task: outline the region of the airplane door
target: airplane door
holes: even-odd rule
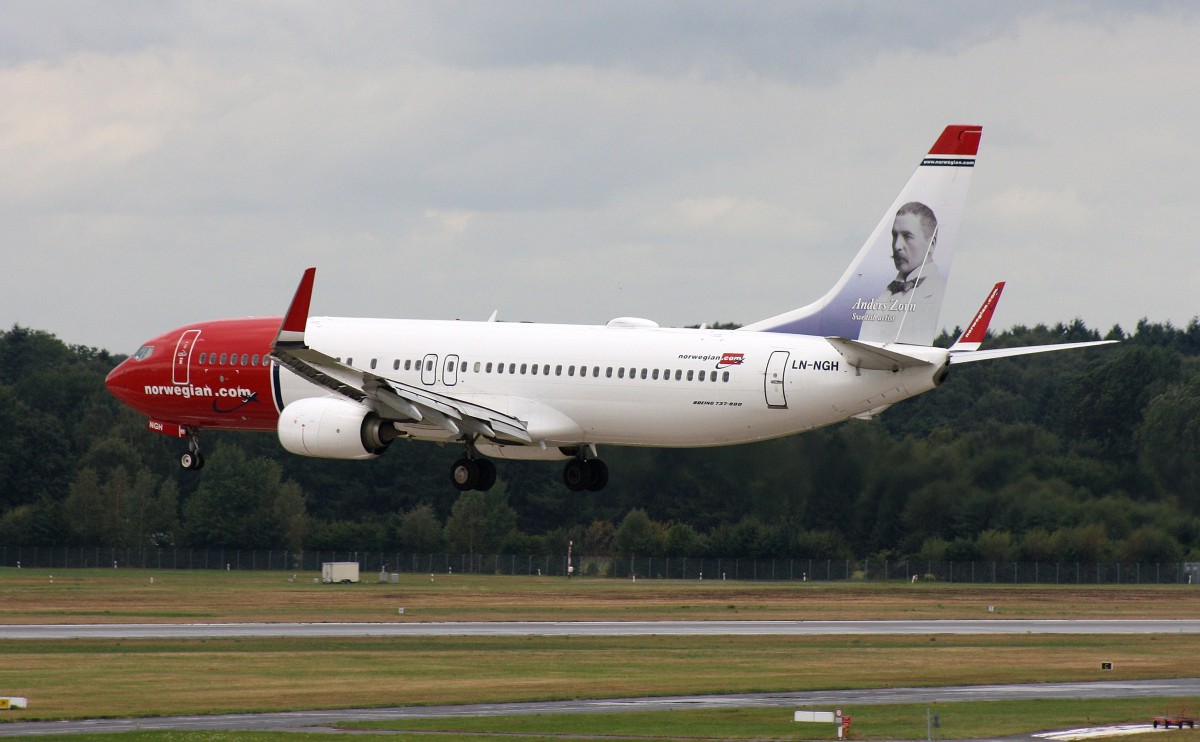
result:
[[[784,351],[774,351],[769,359],[765,375],[765,395],[766,403],[769,408],[787,408],[786,394],[784,383],[784,377],[790,352]]]
[[[177,385],[190,385],[190,360],[195,343],[201,332],[199,329],[186,331],[182,334],[177,344],[173,361],[173,383]]]
[[[427,354],[422,361],[421,376],[421,380],[424,385],[432,385],[436,382],[437,376],[437,370],[438,356],[435,354]]]
[[[452,386],[456,385],[457,381],[459,357],[456,355],[448,355],[445,359],[443,375],[442,376],[443,383],[448,386]]]

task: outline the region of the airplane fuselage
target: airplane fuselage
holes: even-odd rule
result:
[[[582,444],[689,447],[743,443],[793,434],[864,414],[934,388],[947,361],[946,350],[913,346],[930,364],[896,370],[857,369],[824,338],[779,333],[630,326],[590,326],[519,323],[313,317],[308,320],[307,343],[350,367],[497,410],[524,422],[534,446],[505,446],[491,454],[538,459],[540,451]],[[151,425],[218,429],[275,430],[284,407],[300,399],[329,396],[330,391],[269,360],[280,318],[217,321],[187,326],[150,340],[148,356],[131,358],[115,370],[109,384],[123,401],[151,418]],[[456,437],[442,427],[424,422],[395,425],[411,438],[446,441]]]

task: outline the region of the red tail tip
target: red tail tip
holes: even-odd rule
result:
[[[946,127],[929,152],[930,155],[945,155],[976,156],[982,132],[982,127],[978,125],[951,125]]]

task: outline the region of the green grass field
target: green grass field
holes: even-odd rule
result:
[[[1134,679],[1195,676],[1200,636],[955,636],[862,637],[591,637],[6,641],[0,644],[0,693],[30,697],[29,710],[4,712],[3,721],[604,697],[931,685]],[[1038,587],[925,584],[701,583],[466,576],[405,577],[401,584],[313,585],[310,575],[267,573],[85,570],[56,573],[0,569],[0,623],[311,621],[758,619],[809,618],[1092,618],[1189,617],[1200,615],[1200,591],[1181,586]],[[726,709],[716,712],[519,717],[471,721],[485,726],[404,727],[403,738],[429,738],[426,731],[472,734],[498,732],[542,739],[548,735],[581,734],[675,739],[832,738],[811,728],[800,731],[778,709]],[[971,711],[966,704],[942,704],[943,731],[964,737],[1073,726],[1079,718],[1142,722],[1166,701],[1104,702],[1043,708],[991,703]],[[855,738],[923,739],[924,710],[864,707],[855,713]],[[1101,671],[1100,661],[1114,662],[1114,671]],[[153,739],[192,739],[186,735],[165,735]]]
[[[1038,586],[947,583],[779,582],[579,579],[467,575],[403,575],[399,584],[379,583],[373,574],[357,585],[314,585],[315,574],[272,572],[158,571],[100,569],[60,571],[4,569],[0,569],[0,623],[213,622],[265,621],[704,620],[1051,618],[1188,618],[1200,615],[1200,588],[1183,585],[1104,585]]]

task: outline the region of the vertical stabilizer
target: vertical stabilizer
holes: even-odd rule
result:
[[[938,320],[967,191],[980,140],[982,127],[973,125],[951,125],[945,129],[836,285],[823,298],[807,306],[748,325],[742,329],[836,337],[874,342],[931,345],[939,330]]]

